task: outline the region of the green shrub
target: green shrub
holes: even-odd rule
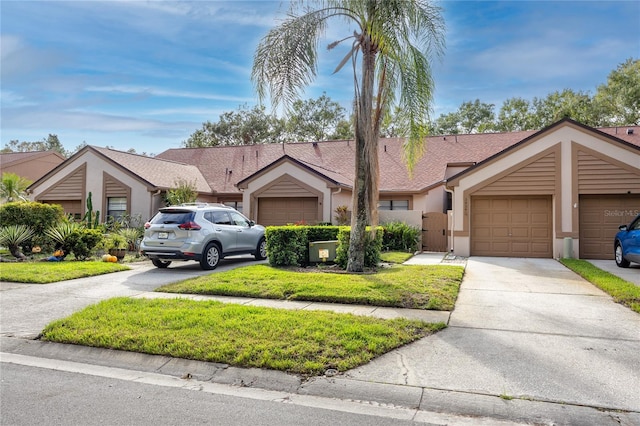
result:
[[[383,232],[383,228],[379,226],[376,229],[375,241],[371,239],[370,227],[366,228],[364,263],[364,267],[376,267],[380,261],[380,254],[382,246]],[[350,227],[340,227],[337,237],[339,242],[336,253],[336,262],[341,268],[346,268],[348,260],[348,255],[350,235]]]
[[[40,202],[11,202],[0,205],[0,227],[4,227],[14,225],[24,225],[33,230],[33,236],[22,244],[24,248],[29,250],[35,245],[44,244],[45,236],[45,230],[51,226],[55,225],[65,218],[64,211],[60,205],[39,203]]]
[[[95,247],[102,241],[103,237],[102,233],[100,229],[86,228],[81,224],[73,222],[62,222],[49,228],[45,232],[48,237],[55,242],[55,247],[64,251],[65,255],[73,254],[77,260],[85,260],[90,257]]]
[[[417,227],[409,225],[403,222],[391,222],[383,225],[383,233],[382,248],[386,251],[396,251],[415,252],[418,248],[419,241],[421,230]]]
[[[91,257],[95,247],[102,241],[103,237],[101,230],[92,228],[81,228],[72,233],[70,240],[70,252],[74,255],[77,260],[85,260]]]
[[[307,238],[307,227],[301,226],[268,226],[265,232],[269,262],[271,266],[300,266],[305,264],[306,260],[304,257],[305,253],[308,249]]]

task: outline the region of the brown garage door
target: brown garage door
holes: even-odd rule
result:
[[[471,205],[471,254],[485,256],[551,258],[553,254],[552,241],[552,205],[550,196],[485,196],[472,198]]]
[[[265,226],[273,226],[291,224],[295,223],[316,224],[318,220],[318,201],[317,197],[292,198],[280,197],[282,198],[260,198],[258,204],[258,223]]]
[[[586,259],[614,259],[613,252],[613,239],[620,225],[629,223],[640,211],[640,195],[635,194],[629,195],[624,194],[620,195],[584,195],[579,198],[579,243],[580,257]]]

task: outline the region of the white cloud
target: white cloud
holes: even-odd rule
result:
[[[241,102],[253,102],[254,98],[249,98],[216,94],[209,94],[198,92],[184,91],[174,90],[148,86],[124,85],[112,85],[110,86],[89,86],[84,90],[91,92],[102,92],[141,95],[146,95],[159,97],[182,98],[209,100]]]

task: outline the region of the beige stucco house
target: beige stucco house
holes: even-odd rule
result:
[[[447,189],[453,193],[451,230],[453,252],[463,256],[473,255],[550,258],[555,257],[613,258],[613,238],[619,225],[629,223],[640,211],[640,147],[637,127],[596,130],[569,120],[564,120],[526,138],[514,145],[447,179]]]
[[[450,250],[459,255],[561,257],[569,238],[573,257],[611,257],[612,232],[640,207],[640,126],[594,129],[566,119],[538,132],[531,131],[504,133],[427,137],[424,154],[409,174],[402,153],[403,138],[384,138],[379,141],[380,187],[380,221],[400,220],[423,227],[423,249],[441,251]],[[164,192],[181,179],[191,182],[198,188],[198,201],[223,203],[234,206],[250,218],[264,225],[335,222],[336,207],[350,205],[355,159],[354,142],[346,141],[170,149],[152,158],[96,147],[85,148],[30,186],[33,200],[62,204],[70,213],[83,214],[87,193],[92,192],[94,208],[108,215],[125,213],[150,218],[162,204]]]
[[[141,217],[144,221],[153,216],[159,207],[163,206],[163,193],[168,189],[176,186],[176,179],[182,178],[194,183],[197,190],[203,194],[208,194],[211,190],[197,167],[109,149],[87,146],[32,184],[28,189],[31,200],[62,205],[66,213],[79,217],[85,213],[87,197],[91,192],[93,211],[100,211],[103,221],[106,216],[119,217],[124,214]]]

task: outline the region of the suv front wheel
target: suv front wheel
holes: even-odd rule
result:
[[[202,257],[200,261],[200,265],[203,270],[212,270],[216,268],[220,260],[220,250],[219,246],[215,243],[209,243],[205,249]]]
[[[254,257],[255,257],[255,260],[262,260],[266,259],[267,255],[266,246],[266,242],[265,238],[261,238],[259,242],[258,243]]]

